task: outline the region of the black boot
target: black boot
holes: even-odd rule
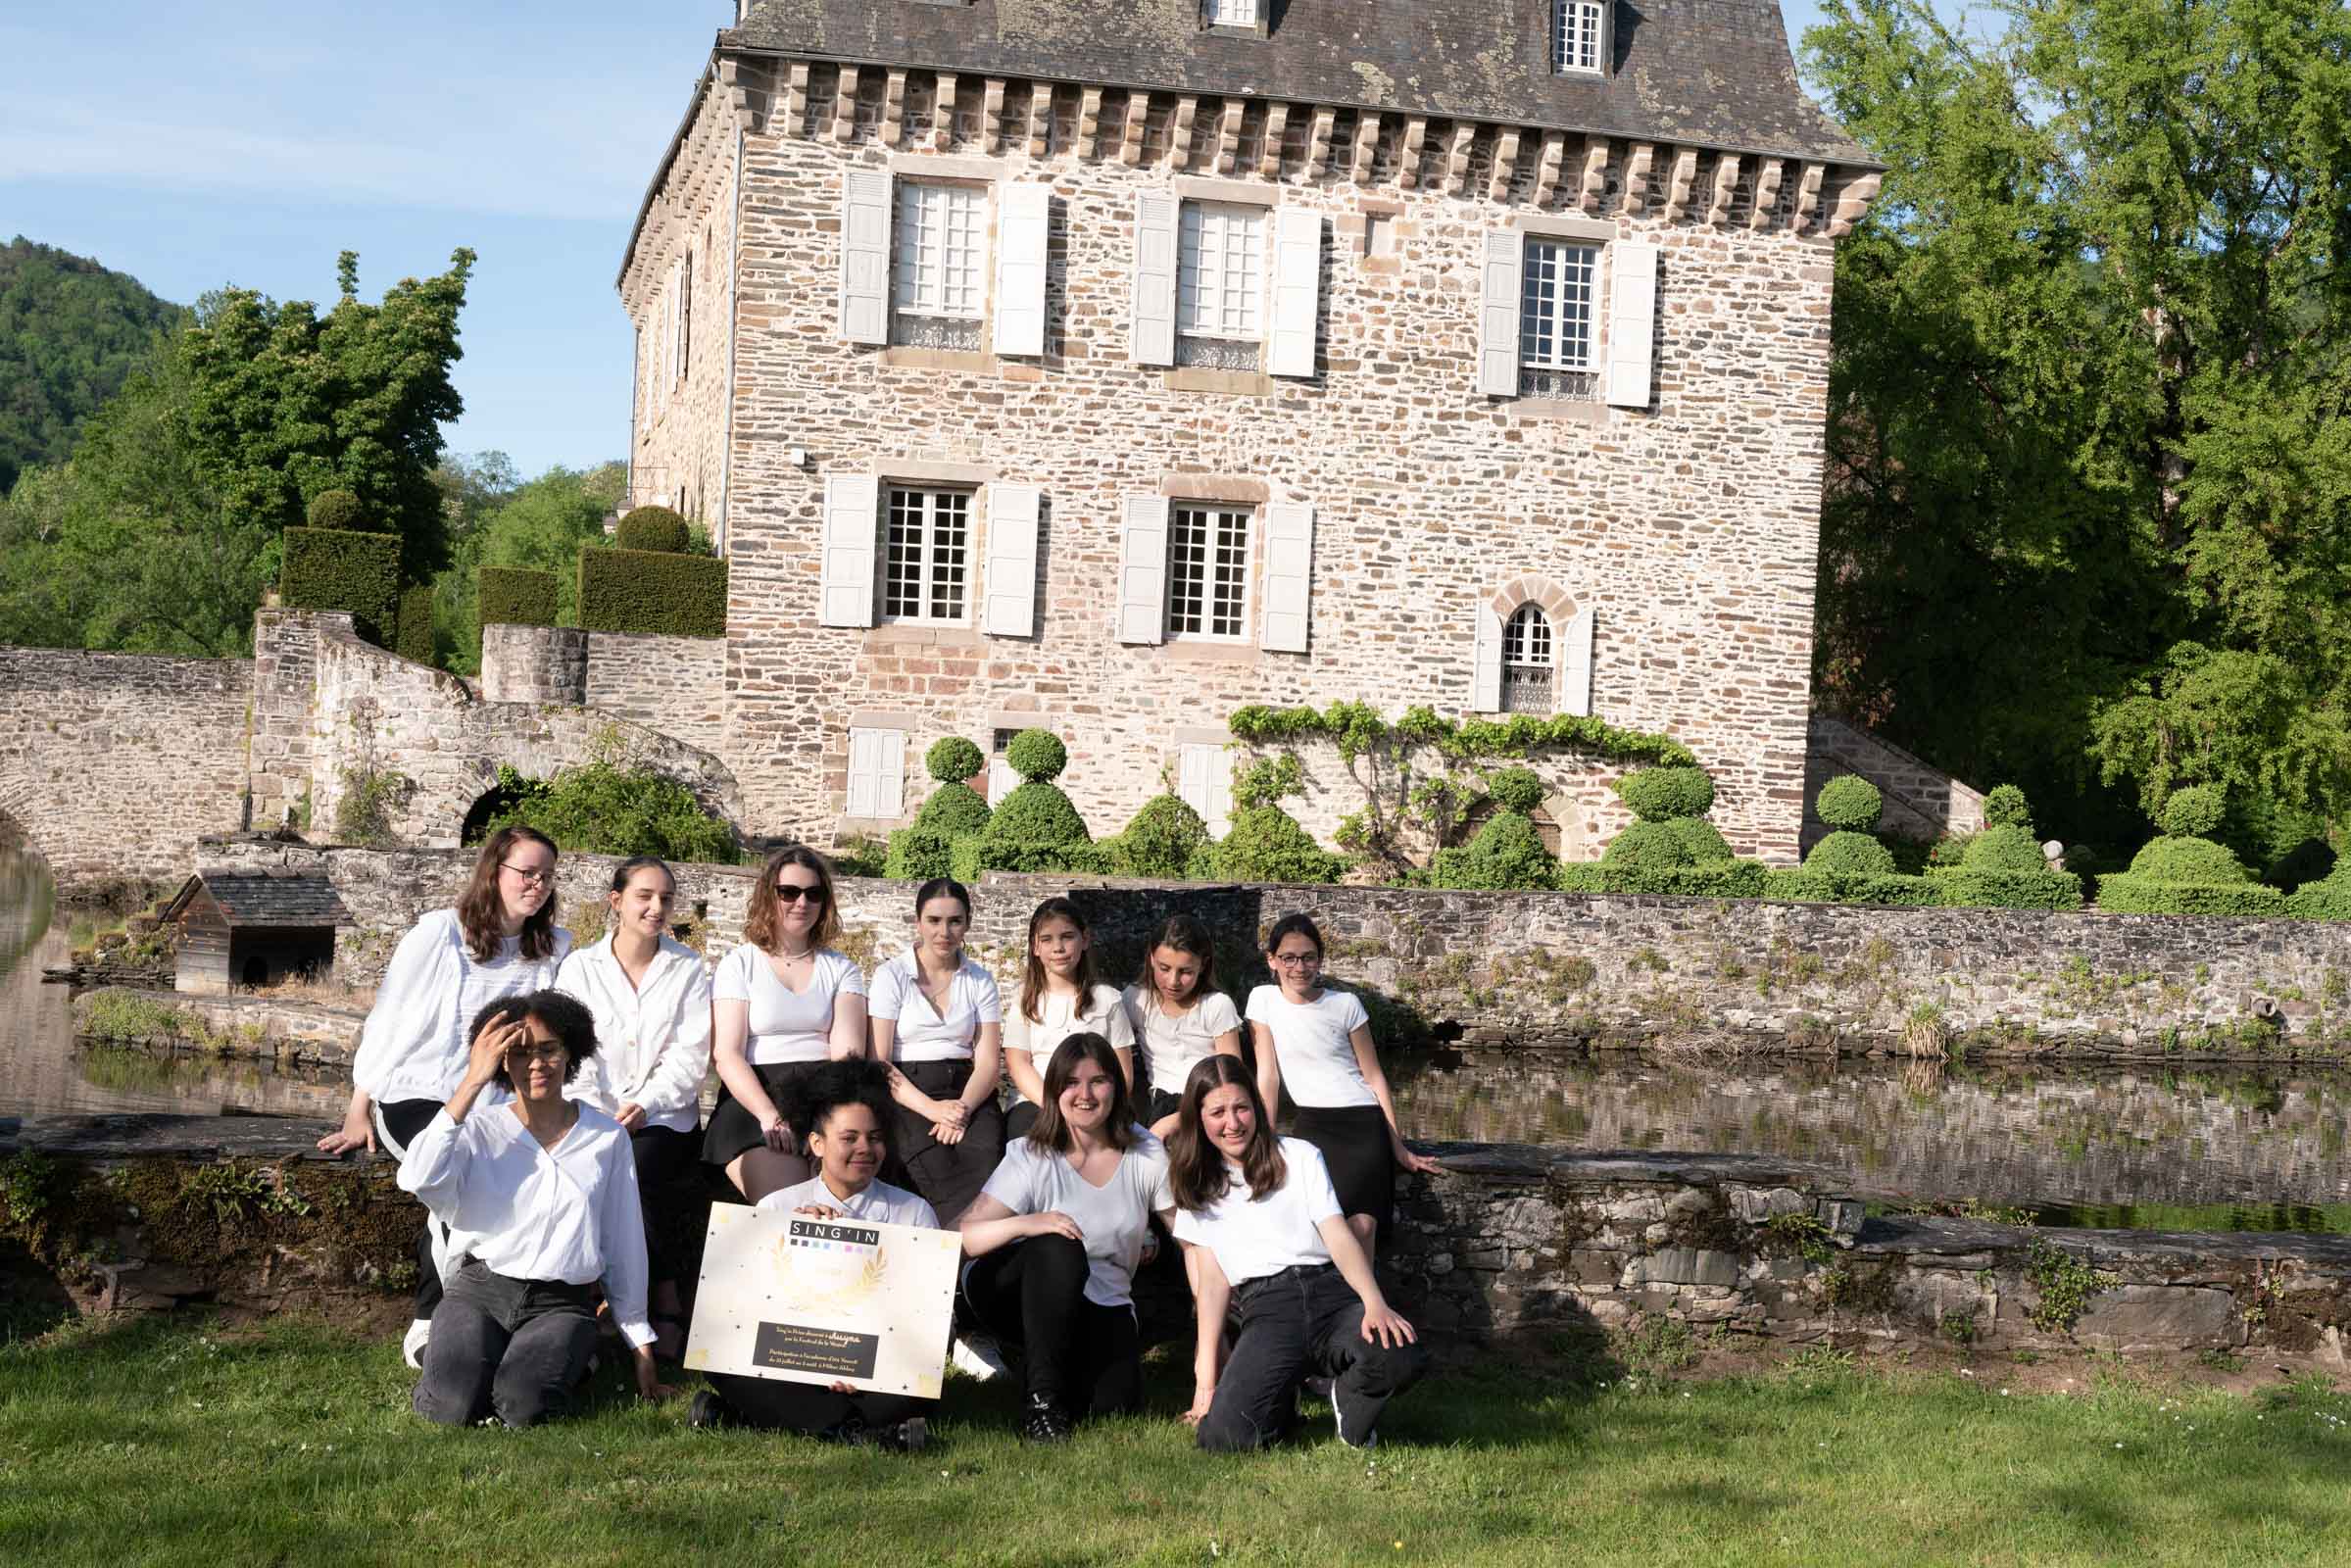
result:
[[[1047,1395],[1031,1394],[1024,1401],[1019,1431],[1021,1437],[1028,1442],[1044,1444],[1061,1443],[1069,1440],[1073,1433],[1073,1424],[1058,1404]]]

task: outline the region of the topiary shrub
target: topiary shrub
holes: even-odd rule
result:
[[[2211,786],[2197,786],[2175,791],[2163,808],[2161,822],[2164,834],[2173,838],[2205,838],[2218,828],[2225,814],[2227,798],[2222,790]]]
[[[1487,794],[1503,811],[1530,816],[1542,804],[1547,792],[1539,775],[1531,769],[1520,767],[1509,767],[1496,772],[1490,781]]]
[[[1556,888],[1559,880],[1560,863],[1543,844],[1532,819],[1521,810],[1503,810],[1483,824],[1467,845],[1443,850],[1433,857],[1428,868],[1429,886],[1450,889],[1529,890]]]
[[[1965,867],[1933,878],[1940,891],[1940,903],[1947,906],[2071,911],[2082,908],[2082,881],[2073,874],[2049,870],[2026,871]]]
[[[2222,915],[2257,917],[2278,917],[2287,912],[2287,897],[2276,889],[2249,882],[2234,885],[2168,883],[2154,881],[2131,872],[2098,878],[2098,906],[2107,912]]]
[[[1247,882],[1326,884],[1336,882],[1346,867],[1342,858],[1322,848],[1303,827],[1278,806],[1259,806],[1237,810],[1226,837],[1216,846],[1215,862],[1217,876]]]
[[[1150,799],[1131,819],[1123,833],[1107,846],[1112,866],[1123,875],[1171,878],[1182,877],[1194,854],[1209,840],[1206,825],[1195,808],[1174,795],[1162,794]]]
[[[1856,878],[1898,874],[1892,855],[1886,847],[1862,831],[1840,831],[1831,833],[1818,842],[1803,859],[1803,870],[1825,873],[1834,877]]]
[[[1878,787],[1856,774],[1845,774],[1831,780],[1823,786],[1816,800],[1816,811],[1821,821],[1834,830],[1869,835],[1877,829],[1883,810],[1883,797]]]
[[[1054,785],[1041,780],[1032,780],[1014,788],[992,811],[983,834],[998,841],[1062,845],[1091,843],[1091,836],[1083,819],[1067,796]]]
[[[649,505],[636,508],[620,517],[615,528],[615,545],[622,551],[656,553],[680,553],[686,550],[689,538],[688,523],[678,513],[665,507]]]
[[[286,609],[350,612],[359,635],[377,646],[386,646],[396,632],[400,592],[400,538],[393,534],[306,527],[285,528],[279,593]]]
[[[1048,783],[1064,772],[1068,762],[1067,749],[1057,736],[1041,727],[1020,731],[1009,744],[1005,754],[1007,763],[1025,782]]]
[[[364,520],[365,513],[364,505],[354,492],[340,488],[321,491],[312,498],[306,510],[306,520],[310,528],[354,531],[370,531]]]
[[[2129,872],[2101,877],[2097,883],[2099,907],[2114,912],[2272,916],[2287,912],[2286,897],[2278,890],[2255,883],[2249,870],[2223,845],[2201,836],[2173,833],[2152,840],[2132,858]],[[2178,791],[2167,804],[2163,814],[2166,826],[2218,825],[2222,795],[2217,789],[2199,788]]]
[[[1987,827],[2022,827],[2030,832],[2032,823],[2028,801],[2022,789],[2011,784],[1996,787],[1985,795],[1984,812]]]
[[[887,877],[923,881],[952,874],[954,840],[941,832],[916,824],[890,833],[881,873]]]
[[[1047,844],[995,841],[984,837],[955,839],[952,847],[949,874],[967,883],[989,870],[1015,872],[1061,872],[1086,875],[1110,875],[1115,871],[1105,848],[1090,843]]]
[[[713,638],[725,636],[728,599],[728,563],[709,557],[619,549],[582,548],[578,563],[578,618],[582,628],[614,632]]]
[[[2223,845],[2201,837],[2165,836],[2150,841],[2134,857],[2127,874],[2155,882],[2188,885],[2234,885],[2252,882],[2251,872]]]
[[[403,658],[418,663],[430,664],[434,662],[433,591],[429,584],[416,584],[403,590],[399,598],[393,651]]]
[[[1613,788],[1620,798],[1641,822],[1659,822],[1684,817],[1702,816],[1710,809],[1716,796],[1711,779],[1701,768],[1684,766],[1651,768],[1636,771],[1617,780]]]
[[[1612,840],[1603,853],[1601,864],[1629,868],[1662,869],[1692,864],[1692,858],[1680,833],[1665,821],[1642,819],[1626,828]]]
[[[2015,824],[1999,824],[1986,829],[1972,840],[1961,861],[1963,868],[1976,871],[2047,872],[2047,858],[2028,827]]]
[[[554,572],[526,568],[484,566],[477,571],[477,617],[479,625],[506,624],[550,627],[556,624],[559,601],[559,582]]]
[[[1734,859],[1733,852],[1726,839],[1711,822],[1701,817],[1682,817],[1663,823],[1681,842],[1691,863],[1696,866],[1709,866]]]
[[[1195,850],[1184,866],[1183,875],[1187,881],[1212,881],[1224,878],[1217,845],[1212,842],[1204,842]]]
[[[1766,874],[1762,896],[1773,900],[1897,906],[1933,906],[1944,902],[1938,878],[1893,874],[1845,876],[1807,867],[1799,869],[1773,869]]]
[[[950,874],[952,845],[956,838],[984,834],[992,815],[985,800],[959,779],[938,784],[924,801],[912,824],[891,833],[884,860],[885,875],[922,880]]]
[[[936,741],[925,754],[925,767],[931,777],[941,783],[956,783],[968,786],[968,781],[982,771],[986,761],[978,746],[967,738],[951,736]]]
[[[2285,912],[2299,918],[2329,921],[2351,921],[2351,865],[2345,865],[2324,878],[2303,883],[2285,898]]]

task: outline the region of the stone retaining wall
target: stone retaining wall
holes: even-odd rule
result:
[[[89,1036],[93,1014],[115,1004],[128,1002],[169,1016],[171,1026],[130,1037],[107,1036],[115,1044],[164,1050],[207,1050],[219,1054],[269,1058],[292,1065],[326,1065],[348,1068],[356,1054],[366,1011],[250,995],[208,997],[175,992],[114,986],[81,993],[73,1002],[75,1034]]]
[[[992,873],[977,887],[971,947],[1007,981],[1015,973],[1028,913],[1043,897],[1066,892],[1088,912],[1106,973],[1123,980],[1135,971],[1147,934],[1170,911],[1189,911],[1220,936],[1220,981],[1240,996],[1264,973],[1250,950],[1270,921],[1293,907],[1312,911],[1326,931],[1333,978],[1364,992],[1386,1039],[1422,1038],[1500,1052],[1619,1041],[1695,1050],[1911,1051],[1983,1055],[2067,1054],[2138,1059],[2338,1059],[2351,1052],[2351,929],[2314,922],[1978,909],[1895,909],[1744,901],[1317,887],[1173,885]],[[324,871],[357,918],[338,938],[337,977],[370,986],[401,933],[424,910],[452,904],[471,863],[471,852],[367,852],[223,839],[203,847],[203,864]],[[854,877],[840,883],[846,951],[869,967],[906,948],[914,884]],[[755,872],[746,867],[682,865],[680,917],[713,957],[737,942]],[[612,857],[564,856],[559,897],[567,922],[600,921]]]

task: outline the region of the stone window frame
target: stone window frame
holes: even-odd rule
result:
[[[891,204],[891,274],[889,288],[889,347],[965,354],[988,354],[992,337],[993,314],[992,264],[997,237],[996,181],[894,169]],[[969,318],[906,308],[901,299],[906,248],[909,238],[905,220],[909,197],[931,190],[971,192],[977,207],[971,265],[974,312]],[[902,320],[969,322],[970,343],[924,343],[903,335]]]
[[[1273,306],[1272,267],[1274,238],[1271,204],[1263,202],[1229,201],[1208,194],[1179,195],[1176,263],[1176,368],[1206,368],[1252,374],[1264,371]],[[1250,290],[1249,303],[1254,313],[1253,330],[1236,334],[1187,329],[1184,324],[1186,257],[1194,256],[1190,271],[1206,274],[1197,259],[1200,246],[1195,230],[1204,230],[1212,216],[1230,222],[1244,218],[1254,226],[1255,262],[1252,277],[1244,280]],[[1209,344],[1249,347],[1253,353],[1253,363],[1238,363],[1240,355],[1229,351],[1222,355],[1197,347]],[[1188,359],[1187,344],[1195,345]]]
[[[1199,0],[1199,25],[1201,31],[1216,35],[1243,38],[1264,38],[1270,35],[1272,14],[1281,0]],[[1228,20],[1221,15],[1222,7],[1247,4],[1254,14],[1249,20]]]
[[[1615,22],[1613,0],[1550,0],[1537,12],[1542,31],[1540,55],[1549,74],[1555,77],[1572,77],[1590,80],[1605,80],[1611,74]],[[1592,54],[1595,63],[1588,67],[1568,63],[1570,44],[1569,18],[1580,12],[1592,12],[1593,23]]]
[[[1581,609],[1578,601],[1544,575],[1531,574],[1517,577],[1496,591],[1488,604],[1504,628],[1506,650],[1507,630],[1513,618],[1525,608],[1536,608],[1548,619],[1550,632],[1549,702],[1545,713],[1556,716],[1561,710],[1559,684],[1567,662],[1562,644],[1565,629]],[[1521,711],[1508,707],[1509,667],[1505,662],[1503,673],[1503,712]]]
[[[1612,246],[1623,237],[1612,221],[1547,214],[1523,214],[1513,217],[1506,226],[1522,235],[1522,270],[1520,314],[1519,391],[1511,406],[1519,412],[1597,418],[1603,414],[1609,294],[1613,284]],[[1532,270],[1525,263],[1526,252],[1538,244],[1581,246],[1594,251],[1591,288],[1588,368],[1560,370],[1529,366],[1524,356],[1526,281]],[[1546,374],[1573,377],[1562,385],[1545,385],[1542,379]]]
[[[876,541],[875,626],[971,627],[978,575],[975,565],[982,537],[985,487],[968,481],[884,475],[881,480]],[[917,584],[923,609],[912,614],[889,612],[893,538],[900,495],[925,496],[922,556]],[[951,496],[963,498],[962,536],[952,562],[933,560],[939,500]],[[931,614],[928,607],[939,591],[938,574],[943,568],[955,572],[958,607],[954,614]]]
[[[1263,547],[1263,503],[1230,496],[1170,496],[1165,571],[1164,642],[1233,648],[1256,645],[1254,618],[1263,571],[1259,554]],[[1239,553],[1241,579],[1239,599],[1232,615],[1240,628],[1231,634],[1207,630],[1180,631],[1176,625],[1176,599],[1179,589],[1178,514],[1185,511],[1206,512],[1244,518]],[[1202,619],[1211,619],[1215,611],[1208,594],[1215,569],[1203,554],[1200,583]]]

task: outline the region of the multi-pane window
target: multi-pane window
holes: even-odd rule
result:
[[[984,191],[968,186],[924,184],[904,179],[897,184],[893,275],[892,341],[925,347],[978,349],[983,313],[982,268],[986,220]]]
[[[1605,0],[1552,0],[1550,60],[1555,73],[1600,73],[1603,69],[1601,52]]]
[[[1204,21],[1210,25],[1255,26],[1259,20],[1259,0],[1202,0]]]
[[[1167,629],[1169,636],[1233,640],[1243,637],[1247,621],[1249,540],[1252,509],[1176,504],[1170,510]]]
[[[885,618],[903,620],[958,621],[964,619],[967,595],[972,495],[970,491],[892,486],[888,489],[882,608]]]
[[[1554,638],[1551,623],[1544,611],[1533,603],[1520,605],[1504,625],[1502,644],[1502,710],[1509,712],[1549,713],[1553,708]]]
[[[1178,364],[1256,369],[1263,331],[1266,214],[1263,208],[1186,202],[1181,209],[1177,265]]]
[[[1583,398],[1595,396],[1597,380],[1593,364],[1593,327],[1598,250],[1592,246],[1530,237],[1525,244],[1520,320],[1521,395]]]

